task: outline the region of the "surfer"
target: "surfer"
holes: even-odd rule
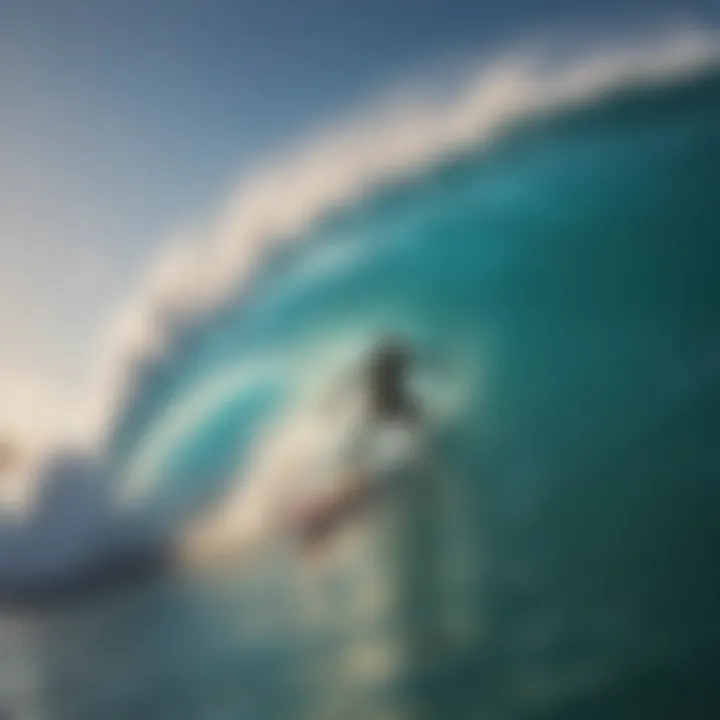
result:
[[[422,415],[418,404],[409,387],[409,378],[413,362],[411,348],[400,338],[394,335],[383,338],[376,346],[365,369],[364,379],[366,408],[359,432],[355,434],[346,462],[348,468],[339,488],[309,505],[294,518],[294,530],[303,544],[311,546],[323,541],[345,522],[370,506],[389,486],[388,479],[410,459],[417,449]]]
[[[368,511],[379,510],[373,527],[371,548],[376,551],[374,566],[388,584],[388,612],[397,622],[396,647],[410,670],[419,671],[440,656],[444,643],[438,615],[441,579],[440,530],[442,495],[437,481],[438,469],[429,456],[429,430],[426,415],[411,387],[411,377],[417,361],[410,346],[396,335],[378,341],[363,369],[364,412],[349,445],[341,454],[335,487],[307,505],[295,516],[292,529],[302,551],[311,555],[321,550],[347,525]]]

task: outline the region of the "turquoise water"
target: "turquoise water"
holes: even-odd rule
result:
[[[141,483],[143,502],[133,525],[149,535],[181,531],[198,510],[244,482],[248,459],[259,433],[291,411],[298,387],[321,381],[325,358],[337,345],[371,345],[380,330],[406,332],[451,408],[437,443],[437,475],[460,499],[463,519],[444,531],[445,559],[462,558],[463,570],[433,607],[445,638],[423,670],[412,670],[418,627],[395,614],[355,612],[353,603],[382,572],[359,561],[333,579],[314,577],[286,558],[269,559],[252,570],[228,562],[221,571],[143,589],[110,604],[34,621],[15,661],[31,675],[41,718],[378,717],[406,712],[410,717],[597,718],[714,717],[718,710],[713,668],[720,654],[720,577],[714,551],[720,538],[717,436],[720,431],[720,249],[720,75],[708,72],[680,83],[616,94],[593,104],[519,122],[489,146],[448,159],[433,170],[383,189],[316,225],[303,242],[279,254],[242,297],[202,325],[177,334],[175,351],[145,371],[140,394],[118,423],[107,456],[116,484]],[[191,403],[236,369],[242,379],[204,403]],[[367,646],[367,656],[397,659],[358,664],[349,658]],[[319,607],[325,620],[309,619]]]

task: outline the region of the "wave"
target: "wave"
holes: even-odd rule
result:
[[[380,188],[417,176],[468,148],[480,150],[524,119],[581,105],[628,88],[668,84],[716,65],[720,46],[714,32],[696,29],[662,34],[640,46],[587,53],[560,66],[548,62],[543,53],[515,53],[493,62],[449,93],[446,88],[439,99],[431,92],[393,103],[383,103],[354,121],[321,132],[313,141],[257,173],[233,195],[213,222],[170,240],[152,267],[144,289],[128,301],[112,331],[101,375],[100,407],[121,417],[137,395],[145,367],[163,360],[195,326],[201,325],[228,304],[242,303],[242,295],[287,247],[308,240],[312,226],[361,202],[364,197],[378,193]],[[95,427],[113,427],[108,416]]]
[[[719,606],[716,564],[720,413],[719,308],[720,79],[711,42],[691,40],[682,52],[644,51],[647,63],[613,54],[601,73],[584,65],[533,68],[538,84],[557,92],[507,93],[490,131],[478,118],[461,134],[424,134],[416,155],[390,152],[353,185],[315,192],[316,206],[299,208],[279,234],[233,235],[229,219],[223,236],[199,230],[196,241],[207,240],[208,269],[217,259],[212,240],[228,242],[226,258],[254,250],[249,238],[267,249],[239,274],[228,260],[225,284],[205,289],[206,271],[192,281],[173,257],[161,267],[164,291],[137,310],[153,317],[125,365],[136,389],[119,409],[103,458],[110,473],[99,487],[95,467],[87,467],[87,488],[105,488],[87,512],[93,518],[109,510],[104,492],[115,489],[122,503],[111,512],[131,521],[131,536],[176,541],[183,556],[202,565],[228,551],[234,560],[272,528],[279,505],[338,469],[338,454],[357,418],[360,389],[354,370],[383,330],[404,332],[426,366],[415,378],[417,394],[439,429],[432,455],[438,490],[430,524],[379,519],[369,532],[339,534],[331,554],[349,538],[351,553],[325,575],[308,572],[295,555],[251,553],[257,573],[225,563],[230,576],[177,588],[164,584],[157,599],[171,622],[150,645],[165,648],[168,627],[188,652],[203,692],[216,680],[223,695],[226,660],[235,671],[268,637],[292,682],[301,656],[304,672],[335,664],[339,682],[311,684],[308,713],[314,717],[371,679],[403,669],[392,658],[375,674],[372,648],[425,649],[418,615],[430,614],[450,641],[446,680],[473,679],[468,704],[501,714],[605,705],[659,707],[656,686],[690,660],[702,669],[709,664],[707,626]],[[103,536],[103,527],[76,537],[82,483],[46,496],[45,507],[62,508],[34,516],[45,547],[57,547],[55,558],[7,533],[1,565],[23,555],[21,570],[68,567]],[[186,636],[222,639],[222,663]],[[446,98],[428,106],[445,122],[458,106]],[[252,630],[229,638],[227,616]],[[269,195],[267,213],[284,208],[285,194]],[[400,604],[397,618],[386,602],[395,588]],[[392,137],[390,121],[371,137]],[[206,255],[190,243],[185,260]],[[57,542],[64,528],[79,544]],[[681,707],[687,698],[675,692],[670,703]],[[114,613],[106,619],[127,634]],[[331,167],[341,178],[349,164]],[[135,626],[138,604],[126,618]]]
[[[197,506],[208,499],[203,493],[232,490],[238,508],[266,502],[274,482],[276,448],[307,444],[297,452],[307,452],[311,444],[304,436],[312,413],[303,397],[318,397],[316,379],[332,376],[338,367],[359,354],[384,327],[401,326],[430,348],[433,336],[397,305],[393,319],[376,303],[366,303],[341,333],[336,316],[326,327],[319,319],[301,332],[280,322],[284,307],[307,295],[307,288],[348,281],[363,263],[369,267],[419,230],[437,208],[432,202],[418,202],[411,226],[386,228],[380,223],[355,235],[344,221],[396,187],[420,187],[428,177],[464,157],[491,159],[495,143],[526,122],[590,105],[627,90],[683,82],[717,66],[718,42],[712,31],[690,30],[662,34],[642,46],[586,53],[559,64],[543,52],[512,53],[448,89],[422,91],[364,113],[349,122],[320,132],[315,140],[252,176],[228,201],[213,221],[172,239],[151,268],[144,290],[131,298],[111,332],[105,356],[89,396],[86,430],[87,446],[114,470],[119,499],[127,505],[146,504],[149,517],[154,517],[158,478],[172,475],[179,505]],[[462,349],[449,353],[470,369],[460,373],[467,397],[475,393],[482,351]],[[206,366],[189,351],[199,337],[221,359]],[[203,483],[197,481],[221,441],[232,447]],[[268,340],[256,346],[229,334],[229,326],[245,335],[252,321],[254,331]],[[345,235],[319,253],[307,252],[324,235]],[[420,264],[415,283],[427,283],[439,270]],[[492,191],[511,197],[517,190],[510,181],[496,183]],[[480,264],[489,277],[499,259],[488,256]],[[252,302],[253,295],[269,287],[260,306]],[[237,320],[247,306],[254,314]],[[372,296],[371,284],[361,289]]]

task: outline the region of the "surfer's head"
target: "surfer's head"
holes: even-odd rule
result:
[[[375,346],[371,357],[371,361],[379,374],[385,377],[394,377],[400,380],[410,366],[411,354],[409,345],[400,335],[394,334],[387,334],[378,341]]]
[[[394,334],[382,337],[375,346],[371,355],[370,364],[369,388],[376,413],[382,415],[400,415],[406,413],[412,404],[407,387],[407,377],[411,367],[412,354],[409,344],[398,335]]]

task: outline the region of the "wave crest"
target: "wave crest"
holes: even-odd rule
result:
[[[597,100],[601,96],[631,87],[668,83],[716,64],[719,45],[715,34],[701,29],[662,35],[642,46],[588,54],[563,67],[549,70],[542,53],[514,53],[474,74],[452,93],[422,95],[379,106],[356,120],[323,132],[293,155],[271,164],[236,191],[213,222],[169,243],[151,270],[143,291],[129,302],[112,334],[104,384],[114,402],[101,402],[102,408],[122,408],[134,396],[133,378],[139,377],[137,366],[161,357],[169,350],[178,331],[220,309],[230,298],[236,303],[238,289],[247,286],[277,249],[301,240],[314,223],[407,174],[419,172],[464,149],[488,143],[519,119]]]

